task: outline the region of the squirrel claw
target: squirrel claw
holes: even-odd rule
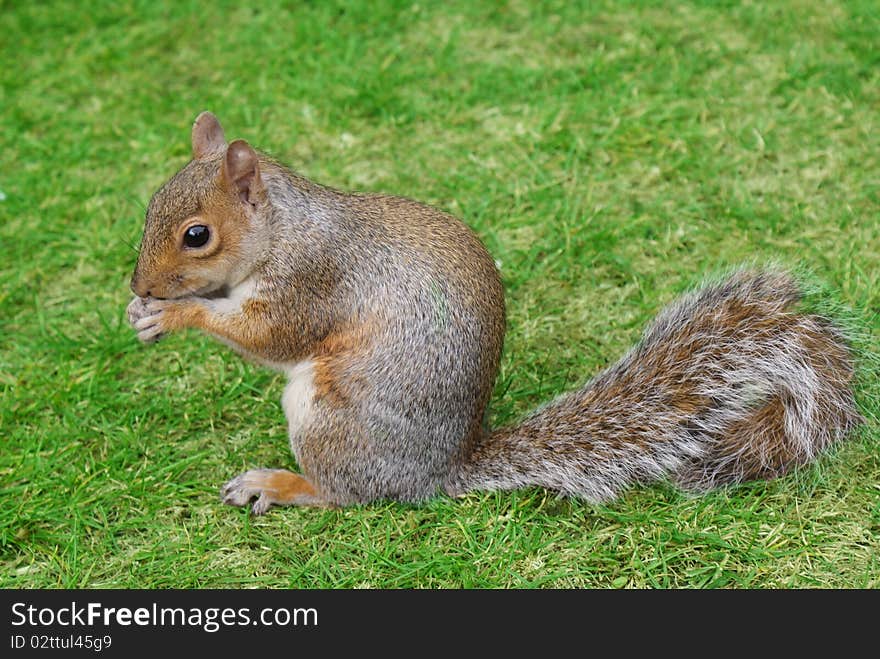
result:
[[[246,505],[255,498],[252,508],[253,515],[261,515],[268,511],[271,506],[303,505],[316,506],[325,506],[329,505],[318,493],[312,484],[303,476],[281,469],[253,469],[237,476],[229,481],[222,487],[220,492],[223,502],[229,505],[241,507]]]
[[[156,299],[150,298],[133,297],[126,310],[128,319],[133,328],[137,331],[137,338],[144,343],[153,343],[164,337],[166,333],[163,329],[160,321],[163,308]]]
[[[257,498],[252,507],[253,515],[261,515],[267,512],[273,502],[266,492],[255,486],[248,477],[248,473],[244,473],[228,481],[221,489],[221,498],[224,504],[239,507],[246,506],[252,499]]]
[[[255,515],[261,515],[268,511],[272,504],[270,498],[263,491],[254,503],[252,507],[252,513]]]
[[[127,307],[126,312],[129,323],[133,326],[142,318],[147,315],[146,304],[148,299],[135,296],[130,302]]]
[[[221,498],[224,504],[240,507],[244,506],[260,492],[251,488],[246,486],[243,479],[244,473],[232,479],[222,486],[221,491]]]

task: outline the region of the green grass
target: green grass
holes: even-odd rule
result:
[[[244,137],[311,178],[341,188],[392,192],[424,200],[459,215],[477,231],[501,265],[508,301],[509,329],[492,411],[493,424],[505,423],[574,386],[624,353],[659,307],[703,277],[743,261],[772,260],[808,269],[854,317],[865,364],[880,348],[880,12],[875,0],[801,0],[783,3],[537,2],[483,3],[263,2],[260,9],[192,2],[0,3],[0,246],[0,435],[0,587],[877,587],[880,583],[880,466],[876,420],[814,466],[781,479],[691,498],[662,485],[632,491],[613,504],[597,507],[538,490],[438,499],[420,507],[386,503],[341,510],[278,509],[259,519],[219,503],[218,485],[250,466],[292,466],[279,399],[284,382],[195,331],[176,335],[155,346],[140,346],[123,316],[146,204],[154,189],[188,160],[190,122],[204,108],[217,113],[231,138]],[[864,365],[858,396],[864,413],[876,418],[880,394],[875,371]]]

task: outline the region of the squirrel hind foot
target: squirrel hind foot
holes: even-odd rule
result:
[[[286,470],[278,469],[251,469],[228,481],[221,489],[221,500],[228,505],[243,507],[255,499],[252,508],[253,515],[262,515],[272,506],[302,505],[309,506],[326,506],[330,505],[320,495],[315,487],[305,477]]]

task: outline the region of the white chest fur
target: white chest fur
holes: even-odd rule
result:
[[[240,312],[243,304],[254,296],[256,287],[255,282],[253,278],[247,278],[229,290],[228,294],[224,297],[215,299],[211,301],[212,308],[216,313],[225,314],[234,314]]]
[[[243,304],[254,297],[256,288],[255,282],[252,278],[248,278],[231,288],[225,297],[207,299],[203,301],[212,312],[221,316],[233,316],[241,312]],[[230,338],[216,333],[211,333],[216,339],[248,358],[258,362],[263,362],[260,358],[247,350]],[[274,368],[279,368],[275,365],[267,364]]]
[[[308,420],[311,413],[315,391],[314,386],[314,363],[310,360],[305,360],[284,368],[288,376],[288,382],[282,396],[282,405],[288,422],[289,430],[291,436],[299,430]]]

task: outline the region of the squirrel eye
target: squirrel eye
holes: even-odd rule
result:
[[[207,226],[201,225],[194,225],[186,230],[184,237],[184,243],[187,247],[194,248],[204,246],[208,241],[210,237],[210,232]]]

